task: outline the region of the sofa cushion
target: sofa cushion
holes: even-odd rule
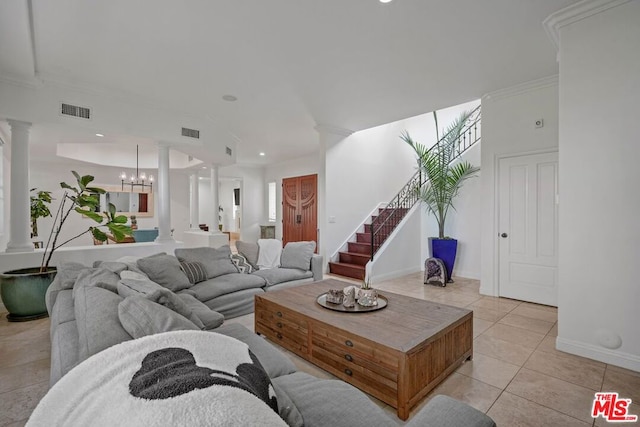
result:
[[[58,266],[56,275],[50,286],[48,288],[45,295],[45,303],[49,314],[51,314],[55,303],[59,293],[64,290],[69,290],[73,288],[77,279],[77,278],[81,271],[87,268],[85,265],[74,262],[66,262]]]
[[[207,279],[207,273],[206,268],[201,262],[193,261],[194,262],[186,261],[181,261],[180,264],[183,271],[187,276],[191,284],[195,284],[203,281]]]
[[[232,254],[231,257],[232,261],[238,269],[240,273],[250,274],[254,271],[253,267],[242,254]]]
[[[294,268],[304,270],[311,270],[311,259],[313,256],[316,245],[316,241],[301,241],[299,242],[290,242],[285,245],[281,255],[280,266],[286,268]]]
[[[309,278],[313,277],[313,273],[309,270],[308,271],[292,268],[278,268],[259,270],[251,274],[264,278],[267,282],[268,286],[276,285],[285,282]]]
[[[199,262],[205,266],[208,280],[222,275],[233,273],[238,273],[238,270],[231,260],[231,252],[229,246],[225,245],[215,249],[210,247],[188,248],[179,248],[175,249],[175,255],[180,261]]]
[[[170,255],[159,255],[139,259],[137,262],[138,267],[154,282],[174,292],[184,289],[189,288],[191,284],[181,268],[177,258]]]
[[[296,368],[292,361],[281,351],[277,349],[265,339],[259,336],[252,331],[240,324],[227,322],[215,330],[215,332],[235,338],[247,344],[252,353],[255,354],[266,371],[270,378],[274,378],[296,372]]]
[[[272,382],[285,391],[291,399],[304,419],[304,425],[309,427],[320,426],[378,427],[391,426],[398,426],[395,422],[391,420],[381,408],[370,400],[366,395],[347,383],[336,380],[322,380],[300,371],[292,374],[273,378]]]
[[[293,402],[284,389],[274,383],[272,383],[277,397],[278,405],[278,411],[282,419],[291,427],[304,427],[304,421],[302,416]]]
[[[203,330],[210,330],[218,327],[224,323],[224,316],[216,311],[212,310],[203,303],[195,298],[193,295],[186,293],[178,294],[178,296],[199,320],[203,325]]]
[[[230,294],[226,294],[204,302],[209,308],[218,312],[224,315],[225,319],[229,319],[254,312],[254,307],[255,295],[264,294],[265,290],[262,288],[252,288],[234,292]]]
[[[74,288],[75,292],[74,299],[75,315],[78,332],[78,349],[79,361],[83,361],[90,356],[111,346],[131,339],[131,335],[123,328],[118,317],[118,305],[124,299],[117,294],[97,286],[89,286],[85,284]]]
[[[441,395],[436,395],[422,408],[417,412],[405,426],[408,427],[415,427],[430,426],[437,427],[460,426],[487,427],[496,427],[495,422],[488,416],[482,412],[462,402],[447,396]]]
[[[258,269],[258,261],[259,247],[257,243],[245,242],[237,240],[235,244],[237,251],[246,258],[247,262],[256,270]]]
[[[132,295],[120,302],[117,309],[117,314],[121,323],[123,328],[134,338],[140,338],[146,336],[164,332],[180,330],[200,330],[197,326],[185,317],[161,305],[151,301],[144,297]]]
[[[258,276],[243,274],[235,272],[235,273],[223,275],[194,285],[189,289],[195,293],[198,300],[205,302],[216,297],[245,289],[258,288],[265,286],[266,282],[264,279]]]
[[[153,282],[149,279],[130,279],[125,277],[118,282],[118,294],[124,298],[132,295],[144,297],[151,301],[164,306],[173,311],[180,314],[188,319],[201,329],[205,328],[203,322],[192,311],[182,299],[169,290]]]
[[[120,278],[118,274],[111,271],[105,268],[97,267],[99,268],[86,268],[80,271],[77,277],[73,290],[74,299],[78,289],[83,286],[100,287],[108,290],[114,293],[117,293],[117,284]]]

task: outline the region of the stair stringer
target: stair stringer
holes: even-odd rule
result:
[[[370,213],[362,220],[358,226],[349,236],[332,254],[329,258],[329,262],[339,262],[340,252],[348,252],[348,242],[356,242],[356,233],[360,232],[364,232],[364,225],[371,222],[371,217],[379,212],[379,209],[386,207],[386,203],[380,203],[375,207],[374,207]],[[327,272],[329,268],[327,263]]]
[[[422,247],[421,239],[423,239],[421,213],[422,205],[419,201],[411,208],[378,250],[375,255],[373,261],[369,261],[365,268],[366,276],[370,279],[373,286],[382,281],[421,271]]]

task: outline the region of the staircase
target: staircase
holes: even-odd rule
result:
[[[420,190],[425,183],[421,172],[419,169],[404,186],[385,207],[379,208],[377,215],[372,215],[369,223],[365,222],[354,235],[347,244],[346,251],[340,251],[336,261],[329,262],[329,269],[330,273],[342,276],[361,280],[365,278],[366,265],[373,260],[376,253],[419,199]],[[480,139],[479,130],[481,118],[481,107],[479,106],[469,114],[466,124],[458,139],[454,141],[455,153],[452,162]],[[444,135],[438,143],[444,142],[449,135]]]

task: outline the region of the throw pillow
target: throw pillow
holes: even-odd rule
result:
[[[195,284],[207,280],[207,274],[205,266],[201,262],[193,261],[194,262],[186,261],[181,261],[180,264],[183,271],[187,276],[191,284]]]
[[[286,423],[277,415],[278,404],[271,381],[244,343],[221,334],[192,331],[177,331],[145,337],[112,347],[73,369],[52,387],[33,412],[28,424],[34,426],[82,426],[98,424],[108,426],[155,426],[170,425],[196,427],[244,426],[249,427],[286,427]]]
[[[232,262],[234,263],[240,272],[240,273],[244,273],[248,274],[253,272],[253,268],[252,266],[243,255],[239,254],[232,254],[231,257]]]
[[[129,279],[125,278],[118,281],[118,294],[124,298],[131,296],[142,296],[158,304],[162,305],[175,312],[182,315],[188,319],[201,329],[205,328],[204,324],[192,311],[182,299],[169,290],[148,279]]]
[[[259,248],[257,243],[252,243],[240,241],[236,241],[235,245],[239,253],[244,256],[248,263],[252,266],[254,270],[258,270],[258,260]]]
[[[137,296],[133,295],[126,298],[118,305],[118,316],[123,328],[134,338],[140,338],[146,336],[165,332],[181,330],[200,330],[196,325],[183,316],[159,304],[153,302],[142,296]]]
[[[225,245],[218,248],[205,247],[193,248],[179,248],[175,249],[175,255],[180,261],[199,262],[205,267],[207,274],[207,279],[214,278],[223,275],[233,273],[238,273],[238,270],[230,259],[231,252],[229,246]]]
[[[137,262],[138,267],[154,282],[174,292],[188,288],[192,285],[189,280],[180,267],[180,263],[176,257],[169,255],[159,255],[139,259]]]
[[[223,324],[224,320],[224,316],[218,312],[211,309],[192,295],[187,293],[176,294],[186,305],[198,319],[202,322],[204,331],[214,329]]]
[[[277,239],[259,239],[258,242],[259,249],[258,256],[258,261],[257,263],[259,268],[275,268],[280,266],[280,259],[282,251],[282,242]]]
[[[316,241],[309,241],[307,242],[303,241],[301,242],[290,242],[286,244],[281,255],[281,267],[288,268],[295,268],[306,271],[310,270],[311,260],[313,256],[316,245]]]

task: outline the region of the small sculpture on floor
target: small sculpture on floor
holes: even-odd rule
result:
[[[432,257],[425,260],[425,269],[424,284],[428,284],[432,283],[436,284],[440,284],[440,286],[445,287],[447,282],[447,274],[445,266],[441,259]]]

